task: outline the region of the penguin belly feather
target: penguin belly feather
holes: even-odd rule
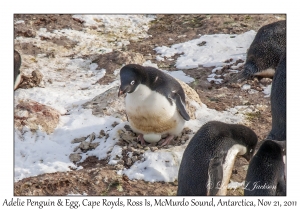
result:
[[[230,179],[234,165],[236,157],[239,155],[244,155],[247,151],[246,147],[238,144],[235,144],[229,149],[224,162],[223,167],[223,176],[220,189],[217,195],[221,195],[225,196],[227,193],[227,189]]]
[[[156,142],[161,139],[161,135],[165,134],[178,135],[182,130],[184,126],[185,121],[180,114],[177,109],[174,100],[171,106],[171,104],[166,97],[159,93],[150,89],[146,85],[140,84],[135,91],[126,95],[125,102],[126,111],[130,125],[134,132],[144,134],[144,139],[148,142]]]

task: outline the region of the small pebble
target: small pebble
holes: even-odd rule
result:
[[[83,141],[85,141],[86,137],[82,137],[80,138],[75,138],[74,141],[73,139],[71,143],[74,144],[75,143],[79,143]]]
[[[152,147],[150,148],[153,153],[155,151],[158,150],[158,147]]]
[[[132,156],[131,160],[133,161],[131,162],[136,162],[137,160],[137,156]]]
[[[89,148],[94,149],[99,146],[100,143],[98,142],[93,142],[95,143],[90,143]]]
[[[124,160],[119,160],[117,163],[117,164],[124,165]]]
[[[127,165],[131,165],[132,163],[132,162],[131,158],[127,158],[126,163]]]
[[[94,141],[96,137],[96,135],[93,131],[92,135],[91,133],[88,138],[90,138],[90,142]]]
[[[80,148],[84,150],[90,149],[89,148],[90,142],[86,142],[85,141],[81,142],[81,144],[79,145],[79,149]]]
[[[69,155],[69,157],[70,161],[75,162],[76,162],[80,161],[82,157],[80,156],[82,155],[75,153],[73,153]]]
[[[116,127],[119,123],[115,121],[112,125],[112,127]]]
[[[105,136],[106,135],[104,130],[101,130],[99,134],[99,138],[101,138]]]

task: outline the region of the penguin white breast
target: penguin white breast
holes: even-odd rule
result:
[[[21,81],[21,77],[22,79],[21,74],[18,74],[16,78],[15,84],[14,85],[14,89],[16,89],[20,83]]]
[[[237,144],[235,144],[229,149],[226,156],[225,161],[223,165],[223,174],[222,183],[220,189],[217,194],[218,195],[225,195],[227,194],[227,190],[228,184],[230,180],[235,161],[237,155],[243,155],[247,152],[247,148],[244,146]]]
[[[182,131],[185,121],[178,112],[174,101],[172,105],[167,99],[167,98],[161,94],[155,91],[153,91],[145,85],[140,84],[133,93],[128,93],[125,100],[126,112],[131,126],[134,131],[140,133],[144,134],[145,139],[147,142],[147,134],[156,134],[161,135],[167,133],[178,135]],[[149,135],[149,138],[152,137],[154,142],[159,140],[157,135],[152,135],[154,136]]]

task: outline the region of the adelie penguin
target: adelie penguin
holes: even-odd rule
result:
[[[245,126],[236,124],[228,124],[216,121],[210,121],[202,126],[197,132],[191,140],[184,152],[178,175],[178,187],[177,196],[203,196],[226,195],[227,191],[227,186],[229,182],[236,157],[241,156],[249,161],[253,155],[256,144],[258,140],[256,134],[249,128]]]
[[[284,53],[281,59],[277,68],[272,82],[271,97],[271,103],[272,125],[272,129],[271,131],[266,138],[266,139],[270,140],[274,140],[285,141],[286,139],[286,54]]]
[[[165,133],[168,135],[162,142],[161,146],[167,145],[176,136],[183,130],[185,124],[190,118],[185,108],[185,93],[178,81],[171,76],[153,67],[146,67],[135,64],[130,64],[123,67],[120,71],[121,84],[119,90],[118,96],[126,93],[125,104],[126,112],[130,126],[134,132],[139,134],[138,139],[143,145],[146,141],[150,143],[159,141]]]
[[[260,77],[268,77],[272,78],[274,74],[276,68],[282,55],[286,49],[286,20],[275,22],[264,26],[259,29],[249,49],[248,48],[247,56],[243,71],[241,77],[245,79],[249,79],[255,76]]]
[[[244,194],[246,196],[272,196],[278,195],[282,196],[286,195],[286,179],[285,164],[286,146],[286,142],[282,141],[266,140],[260,147],[250,162],[247,173],[245,181]]]
[[[20,83],[22,79],[21,78],[20,70],[21,62],[21,57],[19,53],[15,49],[14,52],[14,89],[16,89]]]

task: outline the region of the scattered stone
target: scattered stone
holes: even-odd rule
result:
[[[127,133],[122,133],[120,134],[120,138],[121,138],[127,142],[130,143],[134,142],[132,141],[137,137],[135,137],[131,135],[126,132]]]
[[[134,152],[133,150],[133,155],[140,155],[141,151],[140,153],[140,150],[135,150]]]
[[[136,150],[131,146],[128,146],[128,151],[132,152]]]
[[[127,158],[126,163],[126,164],[130,166],[132,163],[132,162],[131,158]]]
[[[131,160],[132,160],[133,163],[137,161],[137,159],[138,161],[137,156],[132,156]]]
[[[152,147],[150,148],[153,153],[155,151],[158,150],[158,147]]]
[[[233,61],[233,59],[231,58],[229,59],[224,61],[224,63],[229,63]]]
[[[229,86],[233,88],[241,88],[241,84],[235,83],[231,83]]]
[[[200,46],[204,46],[206,43],[206,41],[202,41],[202,42],[196,45]]]
[[[189,137],[188,135],[184,135],[180,138],[184,141],[186,141],[190,138]]]
[[[77,143],[79,143],[85,141],[86,137],[82,137],[80,138],[76,138],[71,141],[72,144]]]
[[[115,169],[120,170],[124,169],[124,163],[123,164],[117,164],[117,165],[115,165]],[[123,161],[124,162],[124,161]]]
[[[124,163],[124,160],[119,160],[117,164],[124,165],[125,161]]]
[[[27,28],[25,24],[21,24],[23,25],[18,25],[18,27],[14,27],[14,33],[15,37],[17,36],[21,36],[33,38],[37,35],[36,34],[35,30],[31,29],[28,28],[28,26]]]
[[[73,151],[74,152],[78,152],[76,151],[80,150],[79,146],[76,146]]]
[[[116,127],[119,123],[115,121],[112,125],[112,127]]]
[[[106,135],[104,130],[101,130],[99,134],[99,137],[97,138],[102,138]]]
[[[261,92],[263,89],[261,87],[257,87],[255,88],[256,90]]]
[[[92,142],[94,143],[90,143],[89,147],[90,149],[94,149],[100,145],[100,143],[98,142]]]
[[[82,157],[80,156],[82,155],[75,153],[73,153],[69,155],[69,157],[70,161],[75,162],[76,162],[80,161]]]
[[[80,143],[79,148],[83,149],[84,150],[88,150],[90,145],[90,142],[83,141],[82,143],[81,141],[81,145]]]
[[[184,128],[182,133],[187,134],[191,134],[192,132],[192,130],[190,128],[186,127]]]
[[[22,75],[22,80],[20,84],[17,88],[30,89],[28,88],[36,87],[40,86],[41,83],[43,78],[43,74],[38,70],[34,70],[31,74],[33,75],[29,76]]]
[[[132,140],[133,147],[137,148],[137,142],[133,141]]]
[[[90,142],[94,141],[96,137],[96,134],[94,132],[87,137],[90,138]]]

